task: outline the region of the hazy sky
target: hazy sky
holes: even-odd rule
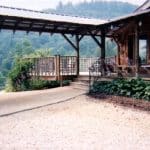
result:
[[[60,0],[0,0],[0,5],[15,7],[24,8],[36,10],[41,10],[47,8],[55,8],[57,4],[58,4]],[[140,5],[145,1],[147,0],[116,0],[118,1],[129,2],[135,4]],[[86,1],[84,0],[62,0],[64,4],[65,3],[69,2],[69,1],[74,3],[78,3],[82,1]],[[85,0],[88,1],[92,1],[90,0]],[[108,0],[111,1],[115,1],[113,0]]]

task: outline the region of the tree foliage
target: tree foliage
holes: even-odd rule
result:
[[[20,59],[16,60],[16,61],[13,67],[8,76],[6,88],[7,91],[16,91],[27,90],[29,86],[29,81],[30,77],[29,72],[33,65],[31,61],[27,60],[23,60]]]

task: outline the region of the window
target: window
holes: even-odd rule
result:
[[[146,64],[147,62],[147,37],[145,36],[141,36],[139,40],[139,49],[140,63],[142,64]]]

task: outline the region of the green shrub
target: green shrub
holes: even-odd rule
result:
[[[59,87],[60,86],[60,82],[58,81],[48,81],[48,85],[47,86],[48,88],[52,88]]]
[[[60,87],[60,81],[54,81],[56,80],[52,81],[48,81],[39,79],[34,79],[30,81],[30,89],[33,90],[48,89],[58,87]],[[62,84],[64,86],[66,86],[70,84],[70,81],[68,80],[64,80]]]
[[[63,80],[62,85],[63,86],[69,86],[70,84],[70,80]]]
[[[6,87],[6,91],[17,91],[28,90],[29,84],[29,78],[30,80],[29,72],[32,67],[33,66],[31,61],[27,60],[17,60],[13,67],[8,76]]]
[[[0,90],[4,88],[6,78],[0,73]]]
[[[150,83],[148,82],[146,82],[141,79],[116,79],[111,82],[101,81],[94,82],[92,88],[90,92],[99,93],[103,93],[111,95],[117,95],[121,96],[132,97],[138,99],[142,99],[149,100],[150,102]]]
[[[36,90],[45,89],[47,86],[48,85],[47,81],[38,79],[32,79],[34,80],[30,80],[29,89],[32,90]]]
[[[8,77],[6,87],[6,91],[11,92],[19,91],[34,90],[38,90],[52,88],[59,87],[60,85],[60,81],[50,81],[42,80],[38,78],[32,80],[29,74],[30,68],[31,70],[33,65],[32,61],[23,59],[25,60],[18,60],[14,65],[14,66],[10,72]],[[70,81],[68,80],[64,80],[62,84],[64,86],[66,86],[70,84]]]

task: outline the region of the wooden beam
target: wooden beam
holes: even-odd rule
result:
[[[14,27],[13,31],[14,35],[18,26],[21,21],[22,20],[17,20]]]
[[[39,31],[39,35],[41,35],[43,30],[44,30],[47,25],[47,23],[45,23],[42,28],[40,32]]]
[[[134,38],[135,44],[134,42],[135,48],[135,59],[136,73],[136,77],[140,76],[139,75],[139,58],[140,60],[139,55],[139,37],[138,28],[138,24],[136,21],[135,30],[135,40]]]
[[[100,31],[102,32],[101,35],[101,59],[105,59],[105,50],[106,52],[105,47],[105,31],[104,30]]]
[[[81,41],[83,39],[84,35],[82,35],[79,37],[79,41]]]
[[[27,31],[27,35],[31,30],[33,25],[33,22],[31,22],[29,27]]]
[[[101,49],[102,45],[99,40],[94,36],[96,35],[94,35],[89,31],[90,36],[91,36],[96,43]]]
[[[77,76],[79,76],[80,68],[80,43],[81,39],[85,36],[80,36],[79,38],[79,35],[75,35],[75,43],[74,43],[64,34],[61,35],[68,41],[68,43],[76,50],[77,56]]]
[[[105,50],[106,52],[105,45],[105,31],[103,30],[101,30],[101,58],[102,72],[102,76],[105,76],[106,72],[106,68],[105,55]]]
[[[62,35],[73,48],[77,51],[78,47],[68,38],[65,34],[62,34]]]
[[[148,47],[147,52],[148,50],[147,54],[148,52],[147,57],[147,63],[150,63],[150,31],[148,34]]]
[[[1,30],[5,19],[2,17],[0,20],[0,30]]]
[[[117,59],[118,63],[117,61],[118,65],[120,65],[120,49],[121,51],[120,46],[118,38],[119,37],[115,38],[117,37],[113,37],[114,40],[117,45],[118,51],[118,61]]]
[[[77,56],[77,76],[79,76],[80,68],[80,39],[79,35],[76,35],[76,46],[77,50],[76,48]]]

